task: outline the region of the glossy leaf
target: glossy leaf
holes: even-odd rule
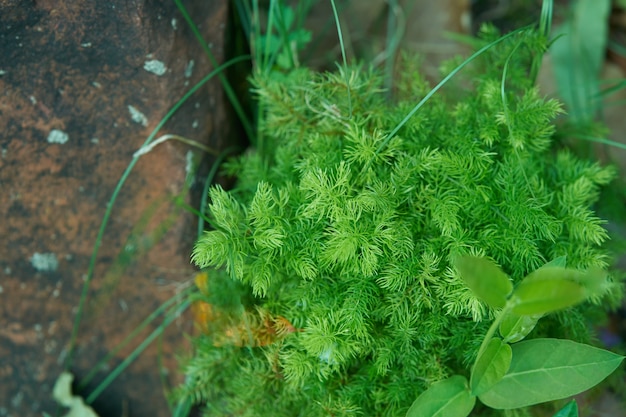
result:
[[[581,272],[573,278],[586,290],[586,296],[588,297],[601,296],[607,292],[610,287],[610,283],[607,279],[607,272],[599,268],[592,268],[586,271]]]
[[[512,361],[508,372],[498,383],[478,397],[484,404],[495,409],[512,409],[573,396],[594,386],[611,374],[622,363],[623,357],[605,350],[567,340],[551,339],[534,339],[512,345]]]
[[[553,68],[560,95],[567,107],[568,114],[574,124],[591,122],[596,116],[601,102],[598,98],[600,73],[604,61],[608,36],[609,17],[611,9],[611,0],[579,0],[572,3],[568,14],[569,18],[559,27],[555,27],[554,36],[556,40],[550,49],[552,57]]]
[[[511,363],[512,353],[511,347],[498,338],[493,338],[477,359],[471,374],[470,383],[471,391],[473,395],[479,395],[493,387],[496,383],[500,381],[507,372]]]
[[[551,261],[545,264],[540,268],[553,267],[557,267],[566,268],[567,256],[564,255],[556,258]]]
[[[454,264],[465,283],[477,297],[492,307],[496,308],[500,308],[504,307],[506,300],[512,289],[512,285],[507,275],[493,262],[485,258],[481,258],[470,256],[463,256],[455,259]]]
[[[563,408],[556,413],[553,417],[578,417],[578,409],[577,404],[575,400],[571,400],[573,401],[568,402]]]
[[[586,297],[600,296],[606,292],[608,284],[607,277],[607,272],[599,268],[590,268],[589,270],[583,271],[551,265],[552,261],[527,276],[524,281],[555,279],[564,279],[578,284],[582,286],[586,292]],[[555,261],[559,259],[558,257]]]
[[[581,276],[584,272],[574,269],[546,264],[540,268],[534,271],[525,277],[523,281],[548,280],[566,280],[574,282],[578,282],[582,279]]]
[[[514,314],[509,311],[504,316],[499,326],[499,330],[500,334],[506,343],[513,343],[518,342],[525,338],[534,328],[538,321],[543,316],[542,314],[532,315],[518,315]]]
[[[526,277],[515,290],[511,298],[514,304],[511,311],[517,315],[528,315],[543,314],[569,307],[579,303],[586,298],[586,291],[582,286],[573,280],[573,276],[579,272],[574,270],[556,267],[547,267],[538,269]]]
[[[466,378],[458,374],[447,379],[434,384],[417,398],[407,412],[406,417],[465,417],[469,415],[475,405],[476,397],[472,395],[469,390]]]

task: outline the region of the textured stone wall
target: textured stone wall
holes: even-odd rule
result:
[[[172,0],[55,1],[1,0],[0,5],[0,299],[0,415],[40,416],[42,410],[55,414],[50,390],[65,361],[73,321],[96,236],[108,201],[118,180],[135,152],[174,103],[213,68]],[[176,208],[171,197],[183,193],[190,148],[184,144],[167,142],[141,158],[119,196],[97,260],[95,276],[79,334],[79,345],[72,368],[78,379],[151,312],[188,282],[193,274],[188,258],[195,235],[195,217]],[[96,406],[101,415],[169,416],[163,397],[154,347],[105,391]],[[217,79],[198,91],[161,133],[176,133],[219,149],[230,145],[227,104]],[[227,0],[202,1],[183,1],[219,62],[224,62]],[[164,340],[164,364],[177,371],[173,355],[183,350],[183,330],[190,330],[189,321],[178,320]],[[117,365],[131,350],[120,351],[111,365]]]

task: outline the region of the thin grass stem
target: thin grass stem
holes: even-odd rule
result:
[[[146,154],[152,151],[156,146],[169,140],[175,140],[184,143],[202,150],[205,152],[215,156],[219,154],[218,152],[211,148],[205,145],[191,139],[185,138],[185,137],[173,134],[165,134],[155,140],[147,146],[143,146],[134,153],[132,157],[138,157]]]
[[[509,136],[513,137],[512,122],[510,115],[507,98],[506,97],[506,81],[510,62],[518,49],[522,44],[524,40],[519,40],[511,51],[506,60],[503,68],[501,80],[501,99]],[[523,169],[522,172],[530,193],[533,199],[537,199],[532,188],[526,173]],[[517,148],[514,148],[514,152],[521,166],[523,166],[522,160]]]
[[[133,157],[117,184],[110,198],[98,232],[88,267],[87,277],[83,285],[69,343],[69,349],[64,366],[64,370],[69,370],[71,366],[76,345],[79,327],[88,294],[90,284],[93,279],[97,257],[102,240],[116,200],[122,188],[140,157]],[[236,63],[249,59],[249,56],[242,56],[230,60],[226,63],[222,64],[206,76],[189,90],[169,111],[157,125],[142,146],[147,146],[152,142],[159,131],[176,112],[192,95],[217,74],[221,73],[224,69]]]
[[[201,237],[205,227],[205,221],[211,221],[205,216],[206,211],[209,189],[210,185],[211,185],[219,167],[224,159],[229,155],[239,150],[239,148],[235,148],[231,147],[223,151],[216,159],[213,163],[210,171],[205,182],[204,187],[202,193],[202,198],[200,204],[199,212],[197,213],[199,221],[198,222],[197,236],[198,240]]]
[[[342,57],[344,69],[344,76],[347,88],[347,94],[349,110],[349,118],[352,118],[352,104],[350,82],[350,77],[348,73],[347,61],[344,42],[343,41],[343,35],[337,10],[334,0],[331,0],[332,7],[339,39]]]
[[[571,136],[574,138],[588,141],[607,145],[617,148],[621,149],[626,150],[626,144],[618,142],[603,138],[591,137],[593,136],[579,135],[575,134]]]
[[[553,14],[553,0],[543,0],[542,7],[539,24],[539,31],[542,36],[547,40],[550,36],[552,26]],[[543,52],[542,54],[534,56],[531,65],[530,75],[530,79],[535,83],[537,79],[541,66],[543,58]]]
[[[268,73],[273,65],[275,59],[271,53],[271,35],[273,30],[274,24],[274,11],[276,8],[276,0],[270,0],[269,11],[267,24],[265,40],[265,46],[262,52],[263,60],[263,64],[260,70],[263,72]]]
[[[294,68],[297,66],[297,61],[295,57],[290,43],[288,31],[289,29],[285,23],[285,19],[282,7],[276,8],[277,12],[277,22],[276,26],[283,43],[283,47],[287,49],[286,50],[291,67]],[[273,7],[276,7],[275,3]],[[270,35],[270,32],[267,33]]]
[[[96,363],[85,377],[81,379],[78,387],[81,389],[87,386],[103,366],[114,357],[122,349],[126,346],[153,321],[175,303],[180,302],[181,297],[185,296],[193,290],[193,287],[189,287],[167,300],[156,309],[145,319],[141,323],[104,357]]]
[[[395,66],[396,54],[406,27],[405,17],[403,15],[402,9],[398,3],[398,0],[389,0],[389,7],[387,23],[386,48],[385,54],[386,56],[384,73],[385,75],[385,87],[387,90],[388,97],[390,97],[392,92]]]
[[[251,141],[254,139],[254,130],[251,123],[246,114],[234,90],[225,75],[220,70],[217,75],[231,104],[237,115],[247,135]],[[204,40],[198,29],[180,0],[174,0],[190,29],[204,50],[214,68],[219,68],[218,63],[208,45]]]
[[[138,347],[115,368],[85,400],[87,404],[91,404],[141,353],[151,344],[153,340],[157,338],[171,322],[182,314],[190,305],[192,301],[186,300],[172,313],[167,315],[162,324],[158,327],[148,336],[142,342]]]
[[[528,29],[527,27],[516,30],[505,35],[483,47],[465,60],[453,70],[428,93],[404,118],[386,137],[376,151],[376,156],[387,146],[389,142],[398,132],[415,114],[429,99],[463,68],[478,57],[494,46]]]

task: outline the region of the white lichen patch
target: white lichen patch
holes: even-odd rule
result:
[[[65,144],[69,139],[69,135],[65,132],[57,129],[53,129],[49,134],[47,138],[48,143],[52,143]]]
[[[335,365],[337,362],[334,357],[334,353],[332,347],[328,347],[320,353],[319,358],[320,361],[331,365]]]
[[[41,253],[35,252],[30,259],[31,264],[37,271],[42,272],[53,272],[57,270],[59,265],[57,257],[54,253]]]
[[[171,25],[174,30],[178,29],[177,28],[177,20],[176,18],[172,18],[171,21]]]
[[[201,158],[201,155],[189,149],[186,154],[186,164],[185,169],[186,177],[185,181],[189,186],[193,186],[196,182],[196,175]]]
[[[185,77],[187,78],[191,77],[195,63],[193,59],[189,61],[186,66],[184,72]]]
[[[159,76],[162,76],[167,70],[166,66],[165,65],[162,61],[156,60],[152,60],[146,61],[143,68],[147,71],[155,74]]]
[[[128,105],[128,109],[130,114],[131,114],[131,119],[135,122],[140,124],[144,126],[148,126],[148,120],[146,116],[136,108],[132,105]]]
[[[74,378],[73,375],[67,372],[63,372],[56,381],[53,390],[53,398],[61,405],[70,409],[66,417],[72,416],[89,417],[99,417],[90,406],[86,405],[82,398],[73,394],[71,385]]]
[[[185,156],[186,161],[186,165],[185,170],[186,174],[190,174],[194,169],[193,159],[194,155],[192,150],[188,150]]]

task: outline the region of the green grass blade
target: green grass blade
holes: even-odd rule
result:
[[[261,45],[261,33],[260,18],[258,0],[252,0],[252,16],[251,20],[254,28],[253,34],[254,34],[251,40],[253,55],[253,66],[259,64],[257,63],[262,62],[263,56]]]
[[[248,4],[247,0],[235,0],[235,9],[237,14],[238,20],[242,27],[246,40],[250,41],[252,34],[252,23],[251,19],[252,13]],[[252,52],[252,48],[250,45],[250,49]]]
[[[190,305],[191,301],[186,300],[176,309],[172,313],[168,314],[162,324],[143,340],[141,344],[112,371],[86,399],[86,403],[90,404],[119,376],[164,330],[167,326],[184,312]]]
[[[511,52],[508,56],[506,60],[503,68],[500,86],[500,92],[504,116],[505,114],[506,124],[509,131],[509,135],[513,136],[512,135],[509,111],[508,103],[506,95],[506,81],[510,62],[517,50],[522,44],[522,41],[519,41],[514,47]]]
[[[553,12],[553,0],[544,0],[542,4],[542,8],[540,17],[539,28],[539,32],[546,40],[549,39],[552,28]],[[543,54],[534,56],[531,64],[530,77],[533,81],[533,83],[536,82],[541,66],[543,59]]]
[[[276,25],[279,35],[282,40],[283,44],[283,48],[286,50],[289,61],[291,68],[295,68],[297,61],[293,53],[293,49],[290,44],[289,35],[289,31],[290,29],[287,25],[285,16],[283,12],[284,9],[281,7],[276,7],[275,2],[273,2],[276,12],[277,21]]]
[[[544,37],[549,38],[551,31],[552,22],[553,18],[553,0],[544,0],[542,4],[542,8],[540,18],[539,28],[540,32]]]
[[[609,39],[608,45],[611,50],[619,56],[624,57],[626,57],[626,47],[618,42],[610,40]]]
[[[203,189],[199,212],[198,215],[199,220],[198,222],[197,237],[200,238],[204,230],[205,224],[204,225],[205,220],[208,220],[205,215],[206,211],[209,187],[211,185],[219,167],[224,159],[229,155],[239,150],[238,148],[228,148],[223,152],[214,160]]]
[[[626,144],[618,142],[603,138],[591,137],[593,136],[577,135],[575,134],[571,136],[574,138],[588,141],[607,145],[626,150]]]
[[[602,103],[596,97],[599,91],[599,80],[600,71],[604,61],[608,32],[608,15],[610,11],[610,0],[578,0],[572,4],[570,19],[556,30],[557,34],[562,35],[560,39],[552,45],[553,68],[560,95],[567,106],[569,115],[575,123],[586,123],[595,119]]]
[[[237,115],[248,137],[253,141],[255,137],[253,127],[244,110],[234,90],[225,75],[220,70],[217,75],[231,104]],[[197,27],[189,15],[186,9],[182,4],[181,0],[174,0],[179,10],[208,57],[211,63],[215,68],[219,68],[218,63],[208,45],[204,40]]]
[[[350,77],[348,73],[347,62],[345,47],[343,40],[343,36],[338,13],[334,0],[331,1],[332,8],[339,39],[343,62],[344,70],[344,75],[346,83],[347,89],[347,94],[349,110],[349,118],[353,117],[352,116],[352,109],[351,90],[349,81]]]
[[[157,308],[117,345],[103,358],[94,365],[89,373],[85,377],[81,379],[78,388],[81,389],[85,387],[95,376],[102,367],[105,364],[114,357],[122,349],[126,346],[153,321],[163,313],[175,303],[180,302],[182,297],[187,295],[193,291],[195,287],[190,287],[166,301]]]
[[[406,27],[406,23],[402,14],[402,9],[397,0],[389,0],[386,41],[386,56],[384,73],[385,75],[385,86],[388,91],[387,93],[389,97],[392,91],[394,75],[396,53],[402,39]]]
[[[454,69],[427,94],[425,96],[404,118],[387,136],[376,151],[377,156],[386,146],[389,142],[398,132],[415,114],[426,102],[454,76],[466,66],[481,55],[496,45],[528,29],[526,28],[520,28],[492,42],[478,50]]]
[[[626,88],[626,80],[621,80],[621,81],[614,85],[599,92],[598,95],[602,96],[606,96],[617,92],[622,90]]]
[[[87,297],[90,284],[94,274],[96,261],[101,243],[116,200],[122,188],[140,157],[135,155],[122,175],[115,188],[110,198],[98,232],[92,253],[85,282],[84,282],[75,318],[71,336],[70,335],[69,349],[64,366],[64,370],[68,370],[71,366],[77,338],[79,325],[81,320]],[[206,76],[193,87],[176,103],[159,123],[145,141],[143,146],[148,146],[154,139],[160,130],[176,112],[192,95],[217,74],[221,73],[226,68],[236,63],[249,59],[248,55],[232,59],[218,67]]]
[[[262,62],[261,71],[267,73],[271,70],[275,56],[272,56],[271,39],[274,23],[274,11],[276,7],[275,0],[270,0],[269,11],[267,25],[265,37],[265,45],[264,49],[261,53],[263,58]]]
[[[173,413],[173,417],[184,417],[188,416],[191,411],[192,405],[190,400],[187,396],[177,403],[176,408],[175,408]]]

